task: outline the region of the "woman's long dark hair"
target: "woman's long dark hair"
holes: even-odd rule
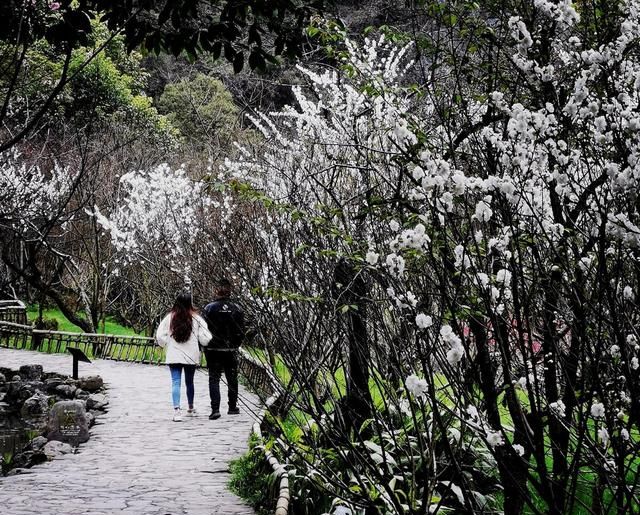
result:
[[[194,310],[192,302],[192,296],[188,292],[179,294],[174,303],[171,313],[170,333],[176,342],[182,343],[187,341],[191,335],[192,331],[192,322]]]

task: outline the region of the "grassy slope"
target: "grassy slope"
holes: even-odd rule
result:
[[[48,308],[43,311],[43,317],[46,319],[55,319],[58,323],[58,330],[61,331],[79,333],[83,331],[80,328],[67,320],[60,310],[52,308]],[[105,326],[100,325],[97,332],[104,334],[127,335],[133,336],[141,334],[135,332],[132,328],[126,327],[119,324],[111,317],[107,317]],[[29,306],[27,313],[30,322],[35,321],[38,315],[38,310],[37,306]]]

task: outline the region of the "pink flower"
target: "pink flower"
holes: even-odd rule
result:
[[[49,4],[49,8],[54,11],[59,9],[61,5],[59,2],[50,2]]]

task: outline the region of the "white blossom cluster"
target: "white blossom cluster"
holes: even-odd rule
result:
[[[50,219],[65,206],[72,187],[75,175],[68,170],[56,164],[47,172],[42,171],[38,166],[28,164],[27,159],[14,150],[0,154],[0,224],[19,232],[25,232],[40,221]]]
[[[194,244],[200,233],[199,217],[202,209],[212,205],[211,200],[205,192],[202,184],[191,179],[184,168],[173,169],[166,164],[162,164],[151,170],[131,172],[121,176],[118,200],[116,207],[111,213],[102,214],[97,207],[93,210],[97,221],[110,235],[113,244],[120,254],[124,262],[146,259],[150,254],[159,253],[166,257],[177,271],[188,273],[188,261],[185,257],[189,245]]]

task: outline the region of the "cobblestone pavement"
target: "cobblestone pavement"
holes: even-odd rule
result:
[[[119,513],[149,515],[254,514],[253,510],[228,490],[228,462],[246,450],[257,399],[241,387],[240,393],[247,405],[241,405],[241,415],[227,415],[226,388],[222,385],[222,418],[215,421],[207,420],[210,412],[206,374],[202,371],[196,372],[195,383],[197,416],[180,422],[172,422],[169,368],[109,361],[96,360],[93,364],[80,363],[80,375],[101,375],[106,383],[109,402],[108,412],[99,417],[88,442],[79,447],[76,454],[70,454],[30,469],[27,474],[0,478],[0,514],[5,515],[111,515]],[[54,355],[0,348],[0,365],[13,368],[32,363],[42,364],[45,370],[71,374],[71,360],[70,355]],[[183,406],[186,403],[183,384]]]

